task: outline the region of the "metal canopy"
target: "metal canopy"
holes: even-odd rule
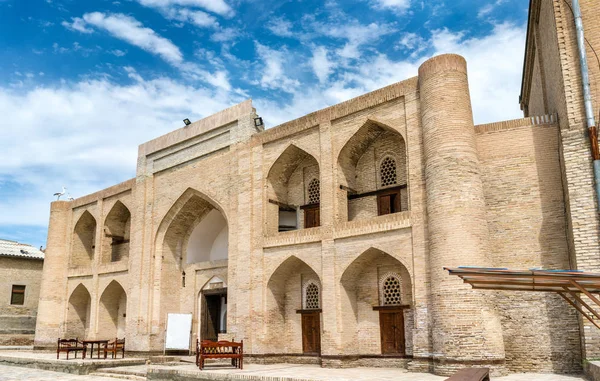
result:
[[[449,268],[443,267],[452,275],[456,275],[476,289],[515,291],[554,292],[558,294],[581,313],[587,319],[600,329],[600,314],[587,303],[581,299],[580,294],[584,294],[596,304],[596,308],[600,307],[600,300],[592,293],[600,293],[600,273],[593,273],[576,270],[544,270],[540,269],[522,270],[512,270],[505,268],[490,268],[468,267]],[[595,321],[592,316],[597,317]]]

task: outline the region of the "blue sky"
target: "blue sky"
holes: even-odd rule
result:
[[[44,247],[52,194],[65,186],[73,197],[79,197],[135,176],[137,145],[182,126],[182,118],[199,119],[251,97],[269,127],[415,75],[419,64],[433,55],[450,52],[464,55],[468,62],[475,123],[483,123],[522,117],[518,104],[528,5],[528,0],[465,0],[443,1],[400,0],[276,0],[0,0],[0,192],[0,237]]]

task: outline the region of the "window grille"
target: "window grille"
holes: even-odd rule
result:
[[[318,286],[315,283],[311,282],[305,287],[305,309],[320,309],[320,294]]]
[[[315,178],[315,179],[311,180],[308,186],[308,204],[315,204],[320,202],[320,180]]]
[[[391,275],[384,279],[382,286],[382,305],[397,305],[401,304],[401,283],[400,278],[394,275]]]
[[[397,179],[396,162],[394,158],[390,157],[386,157],[381,163],[380,168],[380,172],[381,186],[393,185],[397,183]]]

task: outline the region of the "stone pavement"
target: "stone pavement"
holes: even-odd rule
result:
[[[38,381],[54,381],[58,380],[65,381],[119,381],[114,378],[97,377],[91,376],[76,375],[43,370],[10,366],[0,365],[0,381],[17,381],[21,380]]]
[[[352,380],[369,381],[381,380],[386,381],[390,380],[405,381],[435,381],[442,380],[446,378],[428,374],[410,373],[396,369],[376,368],[324,369],[316,366],[287,364],[273,365],[259,365],[249,364],[241,373],[247,375],[279,377],[300,377],[304,379],[346,381]],[[19,380],[40,381],[117,381],[116,378],[101,377],[92,375],[84,376],[27,368],[0,365],[0,381],[15,381]],[[586,380],[581,376],[549,375],[535,374],[516,374],[504,377],[492,378],[493,381],[579,381]],[[150,368],[166,368],[189,371],[195,369],[193,365],[167,366],[153,366]],[[230,369],[213,369],[206,370],[206,374],[213,373],[228,373],[234,371]],[[139,370],[144,367],[134,367]]]

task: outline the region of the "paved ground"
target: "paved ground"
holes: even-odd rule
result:
[[[422,374],[398,372],[398,369],[368,369],[363,368],[345,369],[324,369],[313,366],[287,364],[264,366],[249,364],[242,372],[249,375],[290,376],[301,377],[306,379],[323,380],[379,380],[416,381],[434,381],[443,380],[446,378],[427,374]],[[114,378],[73,375],[48,371],[0,365],[0,381],[15,381],[19,380],[40,381],[54,381],[58,380],[71,381],[118,381]],[[553,375],[530,374],[516,375],[494,378],[493,381],[577,381],[584,380],[584,377]],[[228,369],[210,369],[209,372],[222,373],[232,371]],[[185,365],[169,368],[194,369],[194,365],[190,366]]]
[[[54,381],[58,380],[65,381],[119,381],[114,378],[97,377],[74,375],[62,373],[41,370],[0,365],[0,381],[16,381],[20,380],[39,381]]]

